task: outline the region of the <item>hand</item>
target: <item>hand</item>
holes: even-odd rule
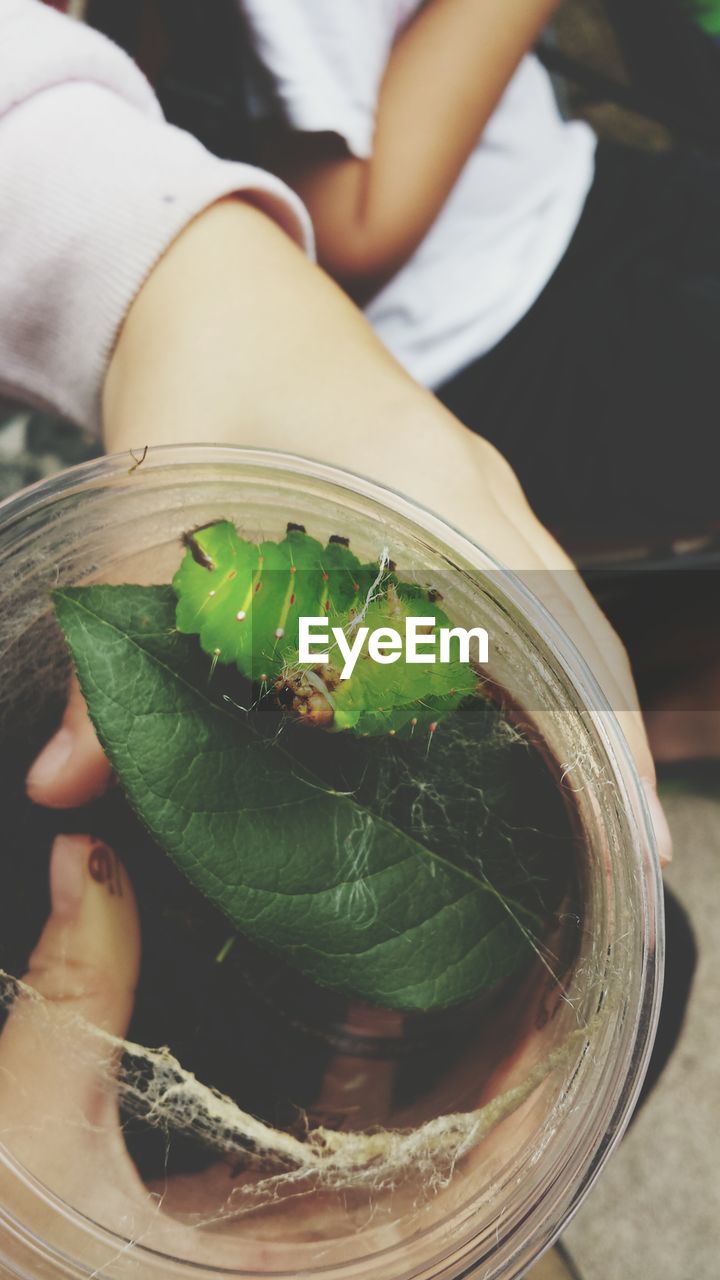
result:
[[[140,962],[140,935],[135,898],[128,877],[112,849],[86,835],[62,835],[55,840],[50,861],[51,914],[30,960],[29,968],[0,1036],[0,1128],[4,1150],[52,1192],[93,1222],[151,1249],[200,1263],[257,1272],[266,1271],[263,1228],[247,1230],[246,1219],[219,1221],[233,1189],[231,1166],[220,1160],[198,1176],[169,1178],[146,1187],[128,1154],[121,1128],[117,1089],[118,1040],[125,1036],[130,1021]],[[297,1262],[299,1232],[293,1205],[284,1224],[297,1241],[292,1249],[282,1241],[282,1225],[272,1237],[273,1262],[288,1273]],[[82,1245],[98,1276],[120,1255],[116,1234],[105,1243],[87,1238]],[[71,1224],[52,1219],[54,1245],[71,1253],[77,1243]],[[5,1205],[13,1204],[13,1173],[0,1157],[0,1198]],[[29,1225],[43,1236],[47,1217],[34,1217]],[[197,1224],[197,1218],[211,1222],[208,1232]]]
[[[140,934],[136,902],[127,874],[112,850],[86,835],[62,835],[55,838],[50,861],[51,913],[29,963],[29,969],[0,1036],[0,1128],[5,1149],[47,1188],[93,1221],[153,1249],[206,1264],[237,1265],[239,1257],[247,1270],[262,1270],[263,1243],[234,1236],[232,1220],[226,1233],[203,1230],[179,1220],[187,1205],[189,1183],[193,1212],[212,1219],[227,1201],[231,1186],[228,1165],[220,1162],[195,1179],[169,1179],[149,1188],[143,1183],[127,1151],[120,1124],[117,1083],[118,1040],[125,1036],[130,1021],[140,962]],[[98,1276],[119,1254],[115,1236],[104,1246],[89,1243]],[[12,1174],[0,1162],[0,1198],[10,1204]],[[63,1248],[62,1225],[55,1224],[55,1244]]]
[[[114,1078],[115,1050],[83,1028],[88,1023],[121,1038],[129,1025],[139,968],[140,942],[136,905],[130,882],[112,851],[87,836],[58,836],[54,844],[50,862],[51,914],[32,956],[24,983],[43,999],[36,1001],[22,994],[14,1004],[0,1038],[0,1123],[6,1147],[33,1175],[93,1219],[112,1227],[124,1222],[145,1230],[153,1207],[128,1156],[121,1135]]]
[[[576,644],[619,717],[645,787],[662,861],[669,861],[672,841],[655,790],[655,772],[625,650],[566,556],[534,516],[510,467],[491,445],[472,434],[399,368],[346,296],[316,269],[266,216],[241,201],[226,200],[207,210],[180,235],[150,276],[130,310],[108,370],[104,398],[105,436],[110,450],[188,442],[225,443],[294,452],[381,482],[438,514],[513,571],[525,573],[548,609]],[[88,785],[103,771],[97,746],[93,765],[90,732],[75,703],[64,726],[74,729],[76,747],[59,768],[57,786],[51,782],[51,756],[31,775],[32,794],[43,802],[54,803],[86,768]]]
[[[61,835],[54,842],[50,864],[51,912],[0,1037],[0,1127],[4,1150],[47,1189],[92,1222],[149,1249],[201,1264],[260,1274],[312,1269],[320,1246],[344,1248],[350,1223],[349,1250],[360,1230],[388,1246],[388,1212],[393,1214],[392,1242],[416,1235],[419,1211],[426,1227],[446,1216],[444,1196],[431,1197],[420,1210],[415,1180],[384,1193],[391,1209],[379,1199],[369,1215],[360,1194],[356,1206],[344,1196],[313,1189],[311,1205],[296,1182],[277,1192],[269,1214],[248,1215],[248,1201],[233,1199],[234,1189],[247,1190],[254,1175],[220,1160],[202,1173],[167,1178],[145,1186],[127,1152],[120,1123],[117,1080],[120,1041],[127,1033],[139,971],[140,936],[135,898],[127,874],[111,848],[85,835]],[[469,1094],[485,1080],[479,1103],[522,1083],[543,1055],[556,1046],[536,1015],[545,1007],[547,984],[533,981],[508,1004],[504,1021],[514,1053],[500,1066],[496,1043],[475,1046],[450,1069],[458,1075],[452,1087]],[[319,1103],[333,1113],[355,1077],[377,1113],[379,1092],[391,1108],[394,1066],[392,1062],[339,1056],[329,1062]],[[126,1247],[115,1233],[106,1241],[88,1232],[79,1247],[75,1225],[44,1210],[28,1223],[42,1238],[51,1222],[53,1245],[90,1264],[97,1275],[105,1274]],[[489,1153],[502,1164],[508,1160],[506,1145],[528,1141],[523,1126],[536,1120],[519,1111],[468,1157],[464,1175],[486,1179]],[[0,1155],[0,1199],[11,1206],[16,1188],[11,1164]],[[414,1126],[427,1116],[414,1115],[414,1104],[395,1120],[402,1126]],[[447,1104],[448,1078],[438,1086],[438,1108]],[[367,1008],[350,1014],[363,1032]],[[518,1022],[528,1024],[528,1038],[519,1040]],[[395,1034],[386,1016],[382,1034]]]

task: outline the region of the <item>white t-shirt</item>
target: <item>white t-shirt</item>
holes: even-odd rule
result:
[[[561,260],[575,230],[594,175],[595,135],[586,124],[562,120],[548,75],[532,55],[524,58],[438,217],[413,255],[367,307],[366,314],[383,341],[415,378],[434,388],[497,344],[529,310]],[[365,159],[372,155],[375,115],[382,78],[394,41],[421,5],[421,0],[242,0],[257,54],[268,72],[288,123],[301,132],[331,131],[342,137],[352,155]],[[265,112],[269,105],[261,100],[257,110]]]

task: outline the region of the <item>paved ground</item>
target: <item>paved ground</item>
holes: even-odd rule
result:
[[[574,1268],[562,1255],[559,1249],[555,1249],[550,1252],[529,1272],[525,1280],[579,1280]]]
[[[675,861],[665,878],[690,915],[698,946],[699,962],[682,1036],[661,1080],[562,1241],[574,1264],[573,1272],[553,1253],[531,1272],[527,1280],[717,1280],[720,1273],[720,1039],[720,930],[716,927],[720,897],[720,772],[717,789],[676,789],[664,797],[675,843]],[[672,983],[671,970],[665,980]]]
[[[701,792],[671,795],[665,800],[677,852],[667,880],[689,913],[698,943],[699,962],[682,1038],[659,1084],[565,1237],[583,1280],[718,1280],[720,1243],[720,933],[717,922],[720,899],[720,780],[715,795]]]

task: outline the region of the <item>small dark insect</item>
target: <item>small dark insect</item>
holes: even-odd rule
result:
[[[428,600],[432,603],[441,602],[443,598],[441,593],[435,588],[428,589],[427,596]]]
[[[340,545],[345,547],[349,547],[350,538],[337,535],[331,535],[328,540],[330,544],[335,544]]]
[[[136,470],[145,462],[148,453],[149,447],[146,443],[139,458],[137,457],[135,452],[132,448],[128,451],[133,461],[133,465],[129,469],[128,474],[132,474]]]
[[[305,526],[297,523],[292,522],[288,522],[286,528],[286,532],[289,533],[292,531],[296,531],[305,534],[306,530]]]

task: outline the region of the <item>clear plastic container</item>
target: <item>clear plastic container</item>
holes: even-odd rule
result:
[[[22,1277],[195,1277],[226,1276],[393,1280],[519,1277],[559,1233],[589,1189],[627,1123],[643,1077],[658,1011],[663,940],[660,882],[652,832],[639,782],[618,724],[577,652],[534,596],[486,553],[437,518],[373,483],[290,456],[201,446],[152,450],[137,469],[122,455],[81,466],[23,492],[0,507],[0,642],[4,675],[0,697],[0,739],[17,742],[18,760],[34,749],[48,707],[57,709],[67,669],[63,648],[49,605],[49,591],[60,582],[168,582],[179,561],[181,533],[216,518],[234,519],[244,536],[280,537],[290,519],[320,538],[339,532],[370,559],[386,546],[403,572],[442,577],[445,603],[454,622],[486,626],[491,638],[490,674],[542,736],[544,752],[570,803],[578,847],[579,923],[563,991],[544,983],[541,963],[524,989],[511,1049],[492,1071],[474,1073],[471,1057],[453,1096],[454,1109],[470,1111],[536,1076],[536,1087],[432,1188],[424,1172],[374,1190],[308,1193],[212,1226],[191,1226],[160,1206],[140,1233],[127,1221],[92,1221],[81,1205],[64,1202],[61,1186],[44,1186],[0,1146],[0,1265],[4,1275]],[[369,1029],[362,1012],[343,1052],[358,1054],[357,1040],[392,1036],[381,1014]],[[67,1160],[73,1162],[73,1138],[68,1129]]]

